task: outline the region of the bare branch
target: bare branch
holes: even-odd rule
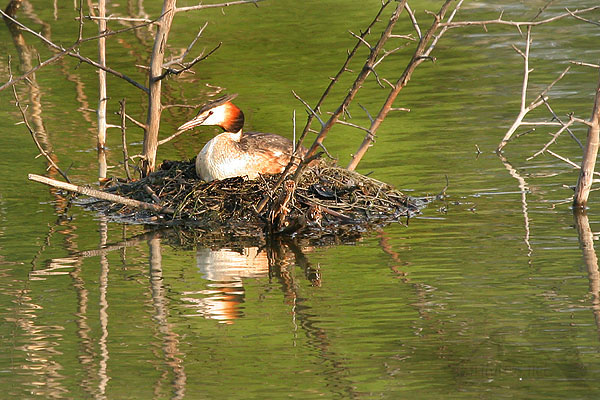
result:
[[[532,26],[527,26],[525,51],[516,50],[523,56],[523,77],[520,110],[515,120],[509,129],[508,129],[496,150],[498,152],[502,151],[503,148],[510,140],[515,131],[522,125],[531,125],[531,123],[524,123],[523,120],[526,115],[532,110],[545,103],[546,103],[547,99],[546,95],[554,86],[558,82],[565,76],[570,69],[570,65],[552,82],[527,106],[526,105],[527,92],[530,69],[529,64],[529,59],[530,49],[532,41],[531,36],[531,32]],[[548,125],[548,123],[543,124]]]
[[[197,63],[206,59],[219,49],[223,42],[221,42],[206,55],[202,54],[190,62],[185,64],[184,68],[179,70],[175,70],[168,67],[160,76],[155,79],[161,80],[170,75],[178,75],[192,68]]]
[[[34,131],[28,121],[25,111],[21,105],[15,88],[13,85],[13,93],[15,100],[15,104],[18,108],[22,116],[23,121],[27,128],[40,154],[44,156],[52,168],[54,168],[67,182],[71,182],[70,181],[66,173],[62,171],[54,161],[50,155],[43,148],[39,142]],[[12,72],[10,70],[10,60],[9,62],[9,72],[12,76]]]
[[[222,8],[234,5],[249,4],[253,4],[258,7],[257,3],[264,0],[240,0],[238,1],[233,1],[224,3],[214,4],[210,4],[202,5],[204,4],[199,4],[195,6],[183,7],[179,7],[175,9],[175,13],[182,12],[186,12],[196,10],[212,8]]]
[[[572,64],[580,66],[585,66],[595,68],[600,68],[600,65],[588,63],[577,61],[568,61]]]
[[[555,142],[562,132],[563,132],[568,129],[568,127],[574,123],[576,121],[572,120],[571,120],[565,124],[553,135],[552,139],[545,144],[543,148],[526,159],[528,162],[532,159],[545,152],[549,147],[551,145]]]
[[[420,39],[422,38],[422,34],[418,23],[416,18],[415,17],[413,12],[409,6],[407,2],[405,8],[414,27],[418,37]]]
[[[584,22],[598,26],[600,26],[600,23],[598,22],[583,18],[576,14],[572,12],[567,8],[564,9],[573,17]]]
[[[545,100],[545,104],[550,113],[552,114],[554,119],[559,122],[560,125],[562,126],[566,125],[563,122],[554,111],[550,106],[548,102],[546,101]],[[567,128],[567,130],[572,139],[578,144],[582,150],[584,146],[581,142],[569,128]],[[571,119],[574,120],[573,115],[569,115]]]
[[[183,63],[183,61],[188,54],[189,53],[208,25],[208,20],[200,29],[198,33],[192,41],[188,46],[182,55],[170,61],[163,64],[163,67],[166,68],[170,66],[170,65]]]
[[[141,22],[145,23],[152,24],[156,23],[156,20],[152,20],[144,18],[139,18],[123,17],[115,16],[111,15],[107,17],[104,17],[88,15],[88,16],[83,17],[84,19],[93,20],[113,21],[128,22]],[[81,19],[79,16],[78,20]]]
[[[452,0],[447,0],[441,7],[438,13],[434,15],[434,20],[429,28],[419,42],[415,50],[412,58],[388,95],[376,118],[373,119],[369,130],[363,141],[357,151],[353,156],[347,167],[348,170],[354,170],[374,140],[377,130],[392,108],[393,103],[400,92],[408,83],[415,69],[424,61],[431,58],[430,54],[435,47],[436,43],[446,30],[443,28],[437,33],[441,23],[451,5]],[[453,11],[448,17],[449,22],[453,18],[464,0],[460,0],[456,5]]]
[[[159,141],[158,142],[158,146],[162,145],[181,135],[183,133],[187,131],[185,130],[178,130],[173,134],[166,138]]]
[[[366,108],[359,103],[359,105],[363,110],[366,114],[372,125],[374,122],[374,120],[372,116]],[[370,130],[369,131],[370,133]]]
[[[317,119],[323,128],[325,125],[325,123],[314,110],[310,107],[306,101],[305,101],[298,95],[292,89],[292,92],[293,96],[301,102],[302,102],[305,107],[306,107],[309,112],[310,110],[310,114],[317,118]]]
[[[41,40],[46,44],[52,48],[71,57],[76,58],[97,68],[101,69],[126,81],[147,93],[149,92],[149,89],[125,75],[108,67],[105,67],[87,57],[81,55],[73,50],[78,47],[81,43],[112,35],[129,30],[135,29],[148,24],[139,25],[135,27],[126,28],[117,32],[108,32],[89,38],[83,40],[66,49],[61,46],[56,44],[49,40],[39,33],[37,33],[10,16],[0,9],[0,14],[13,23]],[[17,81],[10,81],[3,85],[0,89],[1,90],[7,87],[14,85]],[[54,61],[59,58],[61,58],[56,56],[51,59]],[[31,71],[27,73],[30,75]]]
[[[600,76],[595,94],[595,99],[587,135],[586,146],[585,146],[581,168],[575,191],[573,206],[581,209],[585,208],[591,188],[593,175],[597,158],[598,150],[600,146]]]
[[[127,114],[125,114],[125,118],[131,122],[133,123],[140,128],[145,130],[146,129],[146,125],[136,120],[132,117]]]
[[[366,46],[369,50],[373,50],[373,48],[365,39],[358,35],[357,35],[351,31],[348,31],[352,36],[356,38]]]
[[[23,80],[28,80],[29,76],[30,76],[40,69],[62,58],[71,50],[77,46],[73,46],[69,49],[67,49],[56,54],[50,58],[39,64],[23,74],[15,78],[12,78],[7,82],[0,86],[0,91],[12,86],[19,82]]]
[[[314,108],[314,110],[318,110],[321,106],[329,94],[331,90],[340,77],[345,72],[350,71],[348,67],[349,63],[357,52],[362,43],[361,41],[357,41],[353,49],[347,52],[347,57],[342,66],[326,88]],[[364,38],[370,33],[372,28],[379,20],[379,18],[385,9],[391,2],[391,0],[383,0],[379,10],[366,29],[362,32],[361,37]],[[296,150],[297,152],[306,136],[309,132],[318,133],[311,129],[311,124],[316,113],[311,112],[308,117],[304,128],[296,144]],[[293,165],[293,159],[288,164],[273,188],[273,190],[277,190],[284,181]],[[261,212],[266,205],[270,197],[266,194],[257,206],[257,212]],[[307,107],[312,111],[313,107]]]
[[[349,126],[357,129],[365,131],[365,132],[369,132],[369,128],[364,127],[351,123],[342,120],[338,120],[338,124]]]
[[[571,12],[571,11],[542,20],[536,21],[508,21],[502,19],[502,15],[498,18],[493,20],[471,21],[463,21],[447,22],[440,25],[450,28],[455,28],[467,26],[484,26],[496,24],[513,26],[518,27],[536,26],[545,24],[559,20],[563,18],[586,13],[600,9],[600,5],[591,7]]]
[[[569,159],[551,151],[552,150],[546,150],[546,154],[547,153],[556,158],[572,166],[577,169],[581,169],[581,166],[577,164]],[[594,175],[599,176],[600,176],[600,172],[594,172]]]
[[[89,188],[55,180],[47,177],[34,174],[29,174],[27,179],[65,190],[108,201],[115,203],[123,204],[135,208],[148,210],[163,214],[174,214],[174,210],[170,208],[165,208],[157,205],[123,197],[113,194]]]

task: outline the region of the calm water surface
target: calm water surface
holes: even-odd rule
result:
[[[141,226],[123,226],[72,205],[54,190],[26,181],[26,173],[44,173],[46,166],[23,126],[10,91],[0,92],[0,361],[1,398],[465,398],[598,398],[600,371],[600,316],[598,276],[591,232],[583,251],[568,200],[578,172],[549,155],[525,161],[549,139],[541,129],[508,145],[503,158],[492,152],[518,112],[522,59],[509,46],[524,43],[515,30],[490,26],[488,32],[477,28],[450,31],[439,43],[435,63],[422,64],[395,105],[412,109],[389,117],[359,169],[414,195],[437,193],[449,182],[447,199],[433,203],[407,226],[393,225],[350,244],[318,248],[294,240],[247,248],[235,242],[179,247],[176,232],[148,232]],[[357,32],[369,23],[380,1],[302,1],[274,0],[252,6],[177,15],[171,38],[172,52],[182,52],[204,21],[210,21],[196,51],[224,45],[190,75],[165,81],[165,104],[199,104],[218,92],[237,93],[250,128],[291,135],[293,109],[303,116],[302,105],[291,96],[291,89],[313,104],[354,43],[347,31]],[[16,88],[41,141],[77,183],[93,182],[97,175],[95,141],[96,73],[87,66],[63,59],[37,74],[32,86],[21,84]],[[572,59],[598,63],[599,27],[566,21],[534,30],[532,96],[544,88]],[[25,2],[18,19],[57,42],[69,45],[78,36],[72,2],[46,2]],[[555,112],[588,118],[597,81],[597,69],[577,67],[551,93]],[[134,65],[147,63],[150,34],[144,31],[109,39],[109,64],[143,82],[145,72]],[[530,19],[546,1],[511,1],[502,2],[467,2],[459,19],[495,18],[503,8],[507,19]],[[24,39],[35,52],[19,55],[6,27],[0,29],[2,83],[7,80],[9,53],[15,73],[30,64],[53,54],[30,35]],[[118,100],[125,97],[131,116],[143,120],[144,98],[133,87],[109,78],[109,122],[117,124]],[[217,131],[208,128],[183,136],[159,151],[159,158],[191,158]],[[363,138],[360,132],[338,126],[325,142],[344,166]],[[157,17],[160,2],[109,3],[111,14]],[[374,114],[387,93],[370,78],[358,100]],[[164,111],[161,135],[166,136],[194,112],[174,108]],[[122,176],[120,134],[116,129],[109,136],[111,174]],[[562,136],[554,150],[576,162],[581,159],[578,144]],[[391,79],[403,69],[408,51],[402,50],[379,73]],[[588,219],[579,225],[598,232],[600,200],[592,193]],[[545,15],[596,4],[572,0],[553,3]],[[410,4],[426,27],[425,9],[437,9],[439,1],[415,1]],[[132,125],[128,132],[131,154],[141,149],[142,132]],[[346,77],[325,107],[332,110],[352,80]],[[356,123],[366,123],[357,103],[350,109]],[[96,49],[89,43],[81,51],[94,57]],[[411,31],[404,17],[397,31]],[[88,23],[86,35],[94,35],[94,26]],[[585,129],[573,130],[583,141]]]

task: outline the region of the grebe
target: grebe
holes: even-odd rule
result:
[[[256,132],[242,132],[244,121],[244,113],[231,102],[238,94],[233,94],[222,97],[203,106],[195,117],[178,128],[183,131],[202,125],[215,125],[220,127],[225,131],[209,141],[197,155],[195,165],[197,175],[204,181],[220,180],[231,177],[246,176],[250,179],[255,179],[260,175],[282,173],[289,161],[293,151],[293,143],[288,139],[275,134]],[[307,152],[303,147],[300,151],[301,158]]]

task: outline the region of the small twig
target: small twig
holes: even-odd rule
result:
[[[581,169],[581,166],[577,164],[569,159],[559,155],[560,154],[555,153],[550,150],[546,150],[547,153],[556,158],[561,160],[577,169]],[[594,172],[594,175],[600,176],[600,173],[598,172]]]
[[[182,55],[170,61],[163,64],[163,67],[167,68],[171,65],[181,63],[185,58],[191,50],[204,31],[205,29],[208,25],[208,20],[200,29],[198,33],[192,41],[188,46]]]
[[[150,195],[154,202],[158,205],[160,205],[162,201],[161,200],[156,194],[152,188],[146,184],[144,184],[143,187],[145,191],[148,195]]]
[[[560,125],[562,126],[566,125],[563,122],[554,111],[551,107],[547,101],[544,101],[545,105],[549,111],[553,116],[554,119],[559,122]],[[578,144],[582,150],[584,146],[581,142],[569,128],[567,128],[567,131],[570,135],[573,140]],[[570,118],[573,119],[573,117],[571,114]]]
[[[365,131],[365,132],[369,132],[369,128],[364,127],[351,123],[342,120],[338,120],[338,124],[349,126],[357,129]]]
[[[185,129],[183,130],[179,130],[175,132],[175,133],[164,139],[158,141],[158,146],[162,145],[168,142],[177,137],[183,133],[187,131]]]
[[[471,21],[463,21],[447,22],[440,25],[443,26],[447,26],[450,28],[455,28],[467,26],[484,26],[496,24],[514,26],[519,28],[522,27],[535,26],[542,25],[562,19],[566,17],[573,16],[573,14],[578,15],[586,13],[600,9],[600,5],[561,14],[543,20],[533,21],[512,21],[502,20],[502,13],[499,18],[491,20]]]
[[[325,125],[325,123],[314,110],[310,107],[306,101],[305,101],[298,95],[296,93],[293,89],[292,93],[295,98],[300,101],[313,116],[317,118],[317,119],[323,128]]]
[[[257,3],[264,0],[239,0],[237,1],[233,1],[224,3],[214,4],[210,4],[202,5],[204,4],[199,4],[195,6],[183,7],[179,7],[175,9],[175,12],[186,12],[196,10],[212,8],[222,8],[234,5],[249,4],[253,4],[258,7]]]
[[[76,48],[82,43],[87,41],[94,40],[104,37],[110,36],[119,33],[139,28],[148,25],[146,24],[138,25],[133,27],[125,28],[118,31],[110,32],[105,32],[90,38],[82,39],[82,41],[76,43],[69,48],[66,49],[61,46],[54,43],[39,33],[34,31],[10,16],[0,9],[0,14],[13,23],[41,40],[50,47],[63,53],[61,56],[67,55],[76,58],[97,68],[101,69],[126,81],[147,93],[150,93],[148,88],[125,75],[111,68],[103,66],[99,63],[94,61],[87,57],[81,55],[80,53],[73,51]],[[0,91],[15,84],[18,80],[16,81],[9,81],[0,87]],[[54,55],[53,61],[58,58]]]
[[[600,68],[600,65],[596,64],[587,63],[578,61],[568,61],[572,64],[580,66],[585,66],[595,68]]]
[[[568,129],[568,127],[574,123],[574,120],[571,120],[565,124],[553,135],[552,139],[545,144],[543,148],[526,159],[528,162],[532,159],[545,152],[549,147],[551,145],[555,142],[562,132],[563,132]]]
[[[156,80],[161,80],[170,75],[178,75],[192,68],[197,63],[206,59],[219,49],[223,42],[221,42],[206,55],[202,54],[190,62],[185,64],[184,68],[178,70],[167,68],[161,75],[156,78]]]
[[[195,109],[201,106],[202,104],[193,105],[185,104],[170,104],[168,105],[164,105],[162,106],[163,110],[171,108],[184,108]]]
[[[140,128],[144,130],[146,129],[146,125],[136,120],[132,117],[127,114],[125,114],[125,118],[131,122],[133,123]]]
[[[566,11],[574,18],[584,22],[598,26],[600,26],[600,23],[598,22],[583,18],[570,11],[569,9],[565,8]]]
[[[364,44],[368,49],[372,51],[373,49],[373,47],[362,37],[358,35],[357,35],[351,31],[348,31],[350,34]]]
[[[131,22],[141,22],[151,24],[156,23],[156,21],[145,18],[120,17],[111,15],[106,17],[107,16],[104,17],[88,15],[89,16],[75,18],[79,20],[81,19],[96,20],[112,21]]]
[[[502,139],[496,150],[498,152],[502,151],[503,148],[510,140],[515,131],[522,125],[532,125],[532,123],[524,123],[523,120],[528,113],[534,109],[547,102],[547,94],[554,86],[558,82],[565,76],[570,69],[570,65],[552,82],[526,107],[526,99],[529,80],[529,74],[531,71],[529,67],[529,55],[531,43],[531,26],[527,26],[526,45],[524,53],[523,51],[524,65],[524,71],[521,95],[521,101],[520,110],[515,120]],[[549,123],[543,123],[547,125]]]
[[[79,24],[78,37],[77,42],[81,42],[83,39],[83,29],[84,25],[83,18],[83,0],[79,0],[79,5],[78,9],[79,15]]]
[[[413,12],[409,6],[406,2],[405,8],[414,27],[416,32],[419,39],[422,39],[422,34],[418,23],[416,17],[415,17]]]

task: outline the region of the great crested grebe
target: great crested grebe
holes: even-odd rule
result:
[[[242,132],[244,121],[244,113],[231,102],[238,94],[234,94],[222,97],[203,106],[195,117],[178,128],[183,131],[202,125],[215,125],[220,127],[225,131],[209,141],[197,155],[195,165],[197,175],[204,181],[220,180],[231,177],[246,176],[250,179],[255,179],[260,175],[281,173],[290,161],[290,157],[293,152],[293,143],[288,139],[275,134],[258,132]],[[302,148],[300,152],[300,157],[306,153],[306,149]]]

